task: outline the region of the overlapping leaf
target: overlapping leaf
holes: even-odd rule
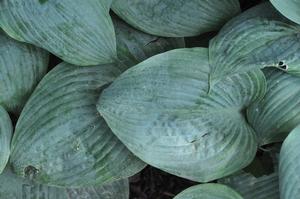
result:
[[[243,199],[239,194],[232,189],[224,185],[219,184],[215,184],[211,183],[213,184],[205,184],[194,186],[185,190],[176,196],[174,199]]]
[[[69,188],[66,189],[47,186],[48,185],[37,184],[27,179],[16,176],[12,171],[8,166],[0,176],[0,199],[32,199],[30,198],[38,199],[128,199],[128,191],[129,193],[128,181],[127,179],[114,182],[110,184],[106,184],[102,186],[97,186],[86,188],[73,189]]]
[[[61,1],[57,0],[37,0],[33,1],[23,0],[2,0],[0,3],[0,27],[12,37],[18,40],[30,43],[48,50],[62,59],[70,63],[77,65],[94,65],[106,63],[112,63],[116,58],[116,43],[113,25],[109,13],[111,0],[100,1],[98,0],[65,0]]]
[[[299,76],[300,66],[299,52],[300,48],[299,36],[300,32],[300,26],[289,23],[279,17],[270,15],[263,14],[258,17],[253,16],[244,18],[243,17],[234,19],[223,28],[216,38],[211,41],[210,50],[210,55],[217,57],[212,65],[211,80],[218,80],[220,77],[241,71],[247,71],[258,67],[262,68],[269,67],[276,67],[290,74]],[[293,116],[297,115],[295,107],[297,102],[294,99],[291,106],[287,105],[290,101],[285,101],[282,99],[293,98],[295,90],[291,92],[286,89],[293,89],[292,86],[287,88],[282,86],[283,84],[294,81],[298,78],[291,78],[294,80],[285,80],[282,85],[276,82],[282,80],[268,81],[272,85],[263,101],[257,104],[255,108],[250,108],[248,116],[250,122],[257,132],[260,145],[276,141],[280,141],[294,127],[298,120]],[[292,111],[286,118],[287,109]],[[216,67],[221,64],[226,65],[223,67]],[[275,87],[279,89],[277,91],[271,90]],[[283,94],[285,98],[281,98]]]
[[[3,107],[0,106],[0,174],[1,174],[5,167],[8,161],[10,153],[10,145],[12,134],[13,129],[12,124],[10,118],[8,114]]]
[[[251,103],[263,96],[265,89],[265,82],[263,74],[259,69],[248,72],[225,77],[222,81],[210,88],[209,79],[210,70],[208,56],[208,50],[204,48],[195,48],[193,49],[178,49],[155,56],[130,69],[124,73],[107,89],[103,92],[98,103],[98,109],[104,117],[113,131],[125,144],[131,150],[144,161],[170,173],[198,181],[208,181],[225,176],[246,166],[254,157],[256,150],[255,134],[244,119],[243,109]]]
[[[11,161],[14,171],[21,176],[29,176],[40,183],[59,186],[69,186],[76,187],[81,186],[97,185],[133,175],[144,167],[144,163],[138,159],[113,135],[108,127],[97,111],[95,106],[101,90],[115,78],[121,72],[112,65],[107,65],[83,67],[70,65],[66,63],[62,63],[46,75],[32,95],[23,110],[16,126],[15,134],[13,138],[12,147]]]
[[[237,0],[225,0],[227,1],[212,0],[208,1],[204,0],[191,0],[187,1],[183,0],[166,0],[162,1],[158,0],[138,0],[134,1],[128,0],[114,0],[112,6],[113,11],[131,25],[145,32],[160,36],[173,37],[194,36],[203,33],[219,29],[225,22],[240,12],[239,1]]]
[[[284,142],[281,149],[279,162],[280,196],[281,199],[287,199],[298,198],[300,194],[300,180],[299,182],[300,177],[299,173],[300,161],[300,127],[298,126],[291,132]]]
[[[267,90],[266,94],[261,102],[253,104],[248,110],[248,119],[251,124],[257,133],[260,145],[268,144],[274,142],[283,141],[286,136],[300,123],[300,107],[299,109],[300,101],[300,77],[288,74],[279,70],[271,69],[264,70],[267,81]]]
[[[8,111],[18,112],[21,110],[27,99],[35,87],[39,80],[43,77],[46,72],[48,63],[48,53],[45,51],[36,47],[16,41],[12,39],[7,36],[0,30],[0,105],[4,107]]]
[[[282,13],[284,16],[297,23],[300,24],[300,2],[296,0],[270,0],[270,1],[278,11]]]
[[[133,28],[116,17],[113,17],[114,24],[116,33],[117,45],[117,50],[119,65],[122,71],[127,69],[154,55],[173,49],[178,48],[182,48],[185,46],[183,38],[169,38],[159,37],[147,34]]]
[[[300,47],[299,37],[300,31],[300,26],[289,24],[283,21],[263,16],[262,17],[240,18],[238,17],[227,24],[220,32],[210,43],[210,56],[214,57],[212,67],[211,78],[217,80],[222,76],[251,70],[258,67],[262,68],[267,67],[276,67],[295,75],[299,75],[300,67],[299,51]],[[223,67],[219,67],[219,65],[223,65]]]
[[[153,57],[130,69],[123,74],[108,88],[103,92],[98,105],[98,110],[104,117],[113,131],[131,151],[147,163],[176,175],[198,181],[209,181],[225,176],[241,169],[251,161],[255,154],[257,143],[254,132],[244,118],[244,111],[248,106],[263,97],[265,90],[265,80],[260,68],[269,67],[276,67],[293,74],[299,75],[300,67],[300,60],[298,55],[300,51],[300,42],[298,42],[299,26],[290,24],[283,20],[273,11],[269,14],[257,14],[262,10],[269,8],[269,4],[262,5],[230,21],[210,43],[208,50],[199,48],[191,49],[175,50]]]
[[[249,173],[243,172],[239,174],[231,176],[227,178],[218,181],[220,182],[227,185],[232,188],[236,190],[245,199],[279,199],[279,184],[278,173],[276,172],[268,175],[264,175],[259,177],[255,177]]]
[[[278,161],[279,152],[282,145],[276,144],[269,147],[266,147],[265,151],[256,157],[252,163],[246,168],[242,171],[237,172],[237,173],[222,179],[218,180],[219,183],[225,184],[234,189],[245,199],[280,199],[279,188]]]

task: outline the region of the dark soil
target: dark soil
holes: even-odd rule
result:
[[[198,183],[181,178],[172,175],[150,166],[147,166],[142,172],[130,178],[130,199],[171,199],[175,197],[178,193],[191,186],[198,184]]]

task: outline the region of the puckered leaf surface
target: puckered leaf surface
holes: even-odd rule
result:
[[[110,130],[103,119],[96,110],[96,104],[101,90],[115,78],[121,72],[112,65],[93,66],[83,67],[62,63],[56,67],[45,76],[32,95],[24,108],[18,121],[13,139],[12,146],[11,162],[14,170],[19,176],[29,176],[39,183],[60,186],[76,187],[83,186],[97,185],[133,175],[144,167],[144,163],[135,157],[116,137]]]
[[[256,152],[256,141],[254,132],[244,119],[243,109],[256,100],[260,99],[265,93],[265,80],[262,72],[258,69],[225,77],[217,83],[211,86],[209,77],[210,71],[208,56],[208,50],[204,48],[195,48],[193,49],[178,49],[155,56],[128,70],[124,73],[107,89],[102,94],[98,103],[98,109],[104,117],[113,131],[129,149],[146,162],[170,173],[198,181],[208,181],[219,178],[241,169],[251,162]]]
[[[260,69],[267,67],[275,67],[294,75],[300,75],[300,60],[298,55],[300,51],[299,32],[299,26],[286,22],[273,9],[270,14],[265,14],[261,11],[270,9],[270,4],[264,4],[230,21],[210,43],[209,48],[179,49],[167,52],[150,58],[125,72],[103,92],[98,103],[98,110],[103,116],[113,131],[130,150],[147,163],[173,174],[197,181],[205,182],[226,176],[246,166],[253,159],[258,143],[255,133],[245,119],[245,110],[252,104],[261,100],[265,93],[266,87],[265,78]]]
[[[0,0],[0,27],[12,37],[18,40],[30,43],[48,50],[62,59],[70,63],[83,66],[90,65],[94,65],[106,63],[112,63],[116,58],[116,40],[113,25],[109,13],[110,6],[112,0],[51,0],[36,0],[32,1],[24,0]]]
[[[26,178],[22,178],[14,174],[9,166],[7,166],[3,173],[0,176],[0,195],[1,199],[129,199],[129,184],[127,179],[116,181],[109,184],[105,184],[101,186],[96,186],[85,188],[71,189],[73,188],[59,188],[35,183]]]
[[[225,22],[240,12],[239,1],[237,0],[225,0],[227,1],[212,0],[208,1],[204,0],[191,0],[187,1],[183,0],[163,0],[165,1],[157,0],[134,0],[136,1],[128,0],[114,0],[112,6],[113,11],[131,25],[143,31],[154,35],[170,37],[175,37],[194,36],[203,33],[219,29]]]
[[[253,104],[248,110],[248,119],[251,124],[255,130],[257,134],[260,145],[268,144],[274,142],[278,142],[283,141],[286,136],[300,123],[300,87],[299,89],[300,81],[300,77],[288,74],[282,71],[274,69],[266,69],[264,71],[267,81],[267,91],[262,101]]]

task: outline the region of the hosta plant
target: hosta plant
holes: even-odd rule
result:
[[[296,1],[271,0],[245,11],[246,6],[255,1],[241,0],[212,1],[202,0],[131,0],[0,0],[0,199],[23,199],[27,198],[46,199],[129,199],[129,180],[133,183],[132,191],[142,194],[134,197],[159,198],[158,193],[178,199],[296,199],[299,194],[299,144],[300,50],[300,22],[299,5]],[[178,187],[174,192],[156,190],[155,185]],[[158,177],[153,174],[151,166],[169,173]],[[171,183],[167,183],[164,178],[173,174]],[[180,187],[174,184],[180,178]],[[150,178],[145,179],[148,170]],[[148,165],[144,172],[138,173]]]

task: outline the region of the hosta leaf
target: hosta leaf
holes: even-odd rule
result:
[[[191,187],[185,190],[176,196],[174,199],[243,199],[239,194],[232,189],[224,185],[210,183],[212,184],[204,184]]]
[[[272,69],[266,69],[264,71],[267,81],[267,91],[265,96],[263,100],[259,102],[252,105],[248,110],[248,119],[251,124],[257,133],[258,138],[261,145],[268,144],[274,142],[283,141],[290,131],[296,127],[300,122],[300,87],[299,89],[300,81],[300,77],[291,75],[278,70]]]
[[[287,23],[290,23],[290,21],[283,16],[274,8],[270,2],[263,2],[246,10],[239,15],[230,20],[222,29],[224,29],[229,26],[235,26],[232,24],[238,24],[244,21],[254,18],[262,18],[272,20],[272,19],[275,20],[283,21]]]
[[[300,24],[300,2],[296,0],[270,0],[270,1],[276,9],[284,15],[284,16],[297,23]]]
[[[181,0],[166,0],[162,1],[158,0],[138,0],[134,1],[130,0],[114,0],[112,6],[113,11],[131,25],[147,33],[160,36],[173,37],[194,36],[203,33],[219,29],[225,22],[240,12],[239,1],[237,0],[229,0],[225,1],[213,0],[208,1],[204,0],[191,0],[187,1]]]
[[[112,65],[107,65],[83,67],[70,65],[66,63],[61,63],[45,76],[32,95],[24,108],[18,121],[12,143],[12,147],[11,162],[15,172],[21,176],[29,176],[40,183],[59,186],[70,186],[75,187],[82,186],[97,185],[133,175],[144,167],[144,164],[131,153],[126,148],[112,133],[97,111],[95,106],[101,90],[115,78],[121,72]]]
[[[102,186],[97,186],[85,188],[72,189],[70,188],[65,189],[63,188],[58,188],[40,184],[36,184],[28,179],[22,178],[14,174],[10,168],[8,166],[0,176],[0,199],[32,199],[30,198],[38,199],[117,199],[128,199],[129,185],[127,179],[116,181],[110,184],[106,184]]]
[[[63,189],[62,189],[51,187],[44,185],[35,184],[27,179],[21,178],[15,175],[12,171],[9,166],[7,166],[3,173],[0,176],[0,198],[3,199],[33,199],[31,198],[38,199],[67,199],[68,197],[67,192]]]
[[[48,62],[48,53],[45,51],[36,47],[16,41],[12,39],[7,36],[0,30],[0,105],[4,107],[8,111],[19,112],[22,108],[26,101],[29,96],[38,82],[44,75],[46,73]]]
[[[249,173],[241,172],[240,174],[234,175],[231,176],[224,179],[219,180],[220,183],[225,184],[234,189],[243,196],[244,199],[279,199],[279,184],[278,173],[276,172],[268,175],[264,175],[259,177],[254,176]]]
[[[173,49],[177,48],[181,48],[185,46],[184,39],[182,38],[169,38],[159,37],[144,33],[131,27],[116,17],[113,17],[113,20],[115,27],[117,43],[117,50],[118,56],[122,70],[125,70],[132,66],[133,66],[150,57],[157,54]]]
[[[112,0],[65,0],[61,1],[57,0],[36,0],[32,1],[22,0],[2,0],[0,3],[0,27],[12,37],[18,40],[30,43],[48,50],[62,59],[70,63],[77,65],[94,65],[113,62],[116,58],[116,43],[113,25],[109,13],[110,4]]]
[[[255,134],[244,119],[243,112],[245,107],[262,97],[265,91],[265,80],[263,74],[259,69],[248,72],[225,77],[210,88],[209,79],[210,68],[209,67],[208,52],[207,48],[195,48],[193,49],[177,49],[152,57],[128,70],[113,82],[102,94],[98,103],[98,110],[108,123],[113,131],[130,150],[147,163],[176,175],[198,181],[210,181],[230,174],[241,169],[251,162],[256,153],[256,145]]]
[[[262,68],[267,67],[276,67],[293,74],[300,75],[300,61],[299,57],[300,48],[299,35],[300,27],[296,25],[292,25],[281,21],[258,17],[239,21],[240,20],[233,20],[226,25],[221,31],[210,43],[210,57],[213,57],[212,62],[212,67],[211,78],[217,80],[224,76],[243,71],[243,72],[251,70],[258,67]],[[219,67],[219,65],[223,65],[223,67]]]
[[[289,199],[298,198],[300,194],[300,180],[299,182],[300,177],[299,173],[300,159],[300,151],[299,147],[300,145],[300,127],[296,127],[289,135],[284,142],[281,149],[279,163],[279,172],[280,194],[280,198],[283,199]]]
[[[8,161],[10,153],[10,145],[12,134],[13,129],[12,124],[10,118],[8,114],[3,107],[0,106],[0,172],[1,174],[6,165]]]

